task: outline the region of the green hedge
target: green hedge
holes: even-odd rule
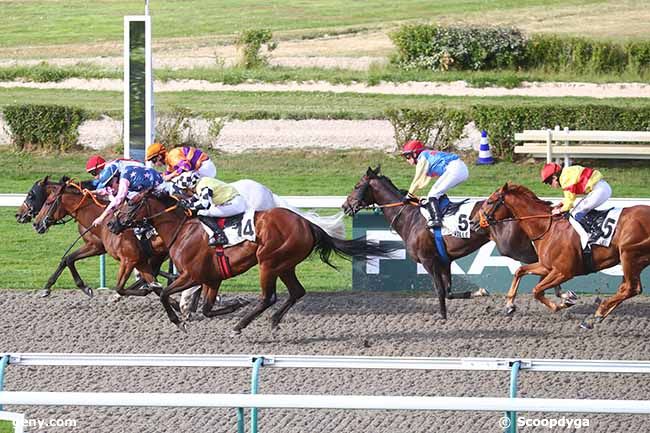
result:
[[[463,126],[473,120],[477,128],[488,131],[492,153],[496,156],[511,161],[514,157],[514,134],[525,129],[538,129],[553,128],[556,124],[575,130],[615,130],[650,131],[650,107],[627,108],[604,105],[593,105],[559,106],[550,104],[535,106],[512,106],[508,107],[484,104],[462,109],[450,109],[440,108],[425,111],[411,110],[389,110],[386,115],[395,128],[397,141],[400,145],[410,139],[419,139],[429,143],[440,150],[444,150],[461,137]],[[433,129],[442,127],[437,136],[433,137]]]
[[[527,38],[517,29],[492,27],[445,27],[433,25],[406,25],[391,34],[391,38],[397,49],[397,53],[390,61],[403,69],[460,70],[516,69],[541,69],[551,71],[569,71],[581,73],[590,72],[596,73],[629,72],[641,75],[650,73],[650,41],[638,41],[619,43],[553,35],[537,35]]]
[[[419,24],[421,25],[406,25],[389,35],[399,51],[392,61],[405,69],[460,70],[480,70],[510,68],[517,67],[525,57],[524,51],[526,42],[524,35],[518,29],[491,27],[447,27]]]
[[[11,105],[3,108],[3,114],[12,138],[13,147],[17,150],[33,150],[40,149],[44,150],[65,151],[77,145],[78,133],[78,127],[87,118],[84,110],[75,107],[52,105],[23,104],[25,105]]]

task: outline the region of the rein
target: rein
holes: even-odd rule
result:
[[[486,229],[492,225],[505,222],[520,221],[539,218],[548,218],[549,222],[547,227],[541,235],[531,239],[531,241],[536,241],[544,237],[549,231],[552,225],[554,214],[545,214],[531,215],[520,217],[512,217],[499,220],[493,219],[493,215],[488,215],[485,211],[481,210],[479,212],[479,226],[484,229]],[[496,202],[496,206],[491,210],[491,214],[494,214],[497,208],[502,205],[508,208],[503,196],[500,196],[498,201]]]

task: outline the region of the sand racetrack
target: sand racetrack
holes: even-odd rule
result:
[[[520,296],[517,315],[508,319],[501,314],[502,296],[450,302],[449,318],[445,323],[432,313],[438,306],[428,294],[394,294],[363,292],[309,293],[287,316],[279,331],[271,333],[268,312],[248,327],[240,337],[230,337],[230,331],[240,313],[220,318],[193,321],[186,336],[169,323],[155,297],[125,299],[115,304],[107,291],[90,300],[78,291],[57,291],[48,299],[38,299],[34,292],[4,290],[0,299],[0,352],[204,353],[243,354],[492,357],[603,359],[649,359],[650,298],[640,297],[628,301],[594,331],[579,330],[577,320],[593,308],[594,297],[582,297],[572,313],[552,315],[527,295]],[[507,396],[509,376],[503,372],[261,369],[260,393],[485,396]],[[152,392],[200,392],[233,393],[250,391],[250,369],[26,367],[9,366],[6,371],[5,390]],[[435,412],[307,410],[261,410],[259,423],[261,432],[500,432],[498,421],[502,414],[482,412]],[[53,432],[236,432],[235,410],[46,407],[34,408],[13,406],[6,409],[24,412],[29,419],[76,419],[77,427],[34,429],[28,431]],[[626,374],[521,373],[519,396],[528,397],[639,399],[650,400],[650,376]],[[519,431],[650,432],[650,418],[637,415],[547,414],[546,418],[586,418],[590,424],[579,429],[565,428],[526,427]]]

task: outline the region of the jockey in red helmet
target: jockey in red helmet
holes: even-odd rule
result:
[[[99,173],[102,171],[106,164],[106,161],[99,155],[92,155],[88,160],[86,164],[86,172],[88,173],[96,179],[99,177]]]
[[[574,165],[563,168],[555,163],[546,163],[542,169],[540,175],[542,181],[554,188],[563,188],[564,196],[563,201],[553,206],[552,214],[558,214],[564,212],[570,212],[577,221],[582,222],[587,213],[604,203],[611,197],[612,191],[610,186],[603,178],[601,172],[592,168]],[[590,236],[589,243],[595,242],[602,234],[602,229],[598,227],[590,227]],[[581,200],[576,203],[577,195],[586,195]]]
[[[438,200],[446,191],[463,182],[468,178],[468,170],[465,164],[456,154],[426,149],[423,143],[417,140],[412,140],[404,144],[402,152],[408,163],[416,166],[416,171],[407,195],[413,195],[415,191],[426,186],[430,182],[431,178],[439,176],[429,192],[427,197],[428,199],[425,205],[431,214],[431,218],[426,224],[430,228],[442,226],[442,215],[439,207]]]

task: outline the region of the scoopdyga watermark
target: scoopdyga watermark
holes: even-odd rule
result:
[[[584,427],[589,427],[589,418],[572,418],[563,416],[558,418],[530,418],[521,416],[516,418],[516,427],[533,427],[553,429],[560,429],[564,428],[575,429],[580,429]],[[509,417],[503,415],[498,422],[499,426],[503,429],[507,429],[511,427],[512,423]]]

